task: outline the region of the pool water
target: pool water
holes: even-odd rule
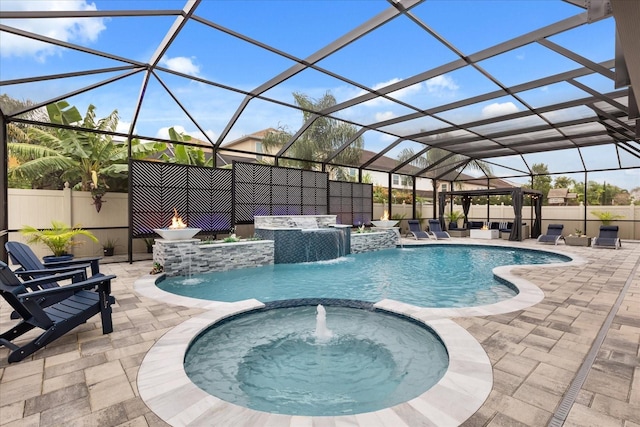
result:
[[[234,302],[253,298],[266,302],[290,299],[313,298],[326,298],[349,299],[374,302],[387,298],[423,307],[463,307],[490,304],[511,298],[517,293],[514,289],[494,277],[492,268],[503,265],[544,264],[570,261],[569,257],[542,251],[470,245],[430,245],[421,247],[390,249],[347,256],[335,260],[310,263],[282,264],[181,277],[168,278],[158,283],[158,287],[168,292],[195,298],[228,302]]]
[[[342,307],[326,307],[326,323],[333,337],[321,339],[314,334],[316,325],[316,307],[305,307],[281,308],[245,314],[209,329],[192,343],[185,357],[185,370],[193,382],[208,393],[227,401],[256,410],[279,414],[318,416],[337,416],[374,411],[408,401],[422,394],[440,380],[447,370],[449,360],[445,347],[432,331],[415,323],[381,312]]]

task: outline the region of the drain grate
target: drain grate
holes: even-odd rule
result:
[[[567,392],[564,396],[547,427],[562,427],[585,381],[610,328],[614,318],[618,311],[631,284],[632,280],[640,266],[640,259],[634,266],[623,287],[600,330],[590,350],[582,364],[576,376],[573,380]]]

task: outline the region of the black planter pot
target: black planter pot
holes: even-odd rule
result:
[[[114,254],[114,248],[103,248],[103,252],[104,256],[113,256]]]
[[[74,255],[72,254],[67,254],[63,255],[57,256],[53,255],[43,256],[43,261],[44,263],[55,262],[60,262],[69,261],[73,259]]]

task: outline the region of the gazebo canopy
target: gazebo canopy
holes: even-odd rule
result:
[[[462,202],[463,212],[466,220],[467,220],[471,203],[472,197],[477,196],[485,196],[510,195],[512,200],[512,206],[514,210],[514,224],[512,228],[509,240],[513,240],[518,241],[522,240],[522,209],[524,205],[523,201],[525,196],[530,197],[534,208],[535,214],[532,227],[531,236],[538,237],[541,233],[541,214],[543,195],[540,191],[525,188],[516,187],[512,188],[496,188],[459,191],[451,191],[439,193],[439,219],[441,224],[444,225],[444,217],[447,197],[460,197]],[[489,208],[489,203],[486,207]]]

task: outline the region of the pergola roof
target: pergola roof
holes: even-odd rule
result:
[[[46,58],[50,67],[24,67],[17,75],[6,63],[20,58],[3,59],[0,69],[1,90],[18,99],[30,98],[37,107],[59,100],[99,106],[103,115],[118,108],[122,122],[130,124],[119,136],[158,140],[157,128],[178,125],[197,132],[216,150],[240,136],[271,126],[296,124],[293,137],[276,156],[291,159],[290,148],[315,119],[299,124],[300,113],[291,96],[292,89],[315,96],[334,89],[337,105],[315,112],[314,118],[328,116],[354,125],[365,141],[364,148],[378,154],[359,164],[343,165],[421,177],[453,179],[469,164],[479,161],[489,163],[499,177],[528,176],[540,152],[564,161],[551,172],[568,173],[640,168],[638,105],[640,75],[640,2],[619,0],[536,2],[532,8],[523,2],[511,2],[523,12],[513,16],[509,25],[497,26],[491,19],[492,9],[507,5],[480,1],[469,3],[470,13],[481,10],[487,13],[466,27],[444,26],[439,22],[451,22],[452,2],[405,0],[347,2],[360,13],[341,16],[342,2],[210,2],[198,0],[170,0],[158,3],[166,10],[153,9],[157,2],[96,2],[114,10],[38,11],[0,11],[0,40],[12,37],[49,44],[54,53]],[[46,32],[48,21],[61,18],[75,19],[86,24],[99,22],[106,27],[99,36],[110,41],[110,50],[98,41],[78,40]],[[408,163],[389,165],[379,159],[397,156],[405,148],[421,156],[437,146],[453,154],[422,168]],[[180,69],[170,58],[216,58],[216,68],[202,72]],[[288,37],[305,39],[305,50],[285,39],[273,39],[273,29],[289,25]],[[413,35],[411,40],[387,41],[399,26]],[[7,122],[24,120],[24,111],[1,111]],[[247,22],[235,19],[250,8],[260,8],[264,16],[247,15]],[[475,39],[478,34],[490,34],[491,46],[481,46]],[[347,141],[336,152],[321,161],[336,164],[336,155],[354,141]],[[535,67],[525,70],[519,57],[535,57]],[[164,23],[164,31],[153,31],[145,32],[146,23]],[[350,60],[355,51],[369,59],[367,64]],[[464,86],[464,90],[436,91],[455,84]],[[43,25],[26,27],[23,20],[35,20]],[[162,105],[163,115],[151,109]]]

